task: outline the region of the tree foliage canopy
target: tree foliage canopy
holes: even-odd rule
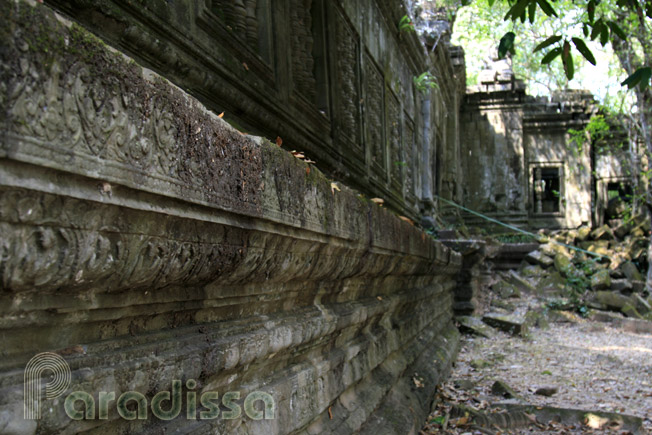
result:
[[[525,52],[526,56],[520,56],[519,63],[534,76],[546,66],[547,73],[558,79],[557,71],[562,71],[568,81],[574,78],[578,62],[585,61],[595,66],[598,61],[589,45],[600,44],[603,48],[610,42],[628,76],[622,83],[630,88],[637,86],[642,90],[649,86],[652,71],[650,61],[652,50],[652,0],[645,0],[559,0],[555,1],[541,0],[477,0],[486,2],[483,6],[475,7],[476,14],[482,15],[479,20],[504,29],[504,33],[498,45],[498,56],[502,58],[509,54],[517,57],[517,47]],[[542,56],[537,58],[539,65],[533,65],[533,54],[539,52]],[[471,0],[462,0],[462,5],[469,5]]]

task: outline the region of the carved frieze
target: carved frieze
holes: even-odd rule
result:
[[[292,0],[292,4],[290,8],[290,13],[292,57],[292,68],[293,84],[296,90],[310,102],[314,104],[316,101],[316,82],[314,72],[313,48],[314,40],[312,30],[312,19],[311,14],[312,0]]]
[[[339,121],[339,133],[355,145],[361,147],[358,130],[359,122],[359,105],[360,97],[358,85],[358,41],[354,32],[346,20],[336,9],[335,18],[336,46],[336,74],[338,98],[338,104],[336,115]]]
[[[403,137],[405,161],[404,169],[405,179],[405,188],[407,197],[412,198],[415,196],[415,182],[414,178],[415,168],[415,159],[414,148],[416,143],[414,122],[404,113],[404,132]]]
[[[2,188],[0,192],[0,229],[5,236],[0,243],[0,249],[4,254],[0,260],[1,288],[14,292],[26,290],[95,285],[111,281],[110,289],[116,290],[141,286],[155,288],[173,283],[207,281],[223,272],[226,268],[238,263],[246,253],[246,240],[242,240],[240,246],[234,243],[235,238],[231,236],[230,243],[225,243],[219,234],[201,243],[179,240],[163,234],[134,234],[133,222],[127,222],[117,208],[66,197],[44,194],[22,189]],[[165,228],[165,221],[160,221],[157,226]]]
[[[201,201],[218,202],[228,207],[255,208],[260,182],[260,151],[255,144],[237,145],[233,139],[238,133],[225,127],[219,121],[160,78],[151,81],[143,77],[142,70],[118,56],[102,50],[100,43],[95,47],[90,40],[78,40],[74,34],[68,37],[71,50],[97,50],[92,63],[62,55],[46,69],[40,67],[47,52],[13,57],[13,74],[6,83],[9,92],[7,97],[8,117],[7,140],[0,146],[9,147],[16,158],[30,161],[46,159],[48,165],[85,175],[90,171],[97,176],[120,178],[133,185],[146,175],[149,187]],[[234,158],[243,165],[234,165]]]
[[[382,76],[373,62],[370,57],[366,54],[364,65],[364,88],[365,92],[364,101],[365,125],[365,140],[370,153],[370,161],[372,166],[382,178],[386,178],[387,165],[386,164],[386,153],[384,127],[384,81]]]
[[[275,80],[274,71],[274,21],[271,11],[270,0],[208,0],[204,2],[199,2],[197,9],[197,22],[199,26],[209,37],[208,41],[210,45],[204,48],[210,50],[218,48],[218,52],[224,49],[230,51],[235,58],[238,66],[242,66],[244,70],[254,72],[262,79],[273,85]]]
[[[259,49],[259,34],[257,12],[257,4],[258,0],[214,0],[211,7],[212,10],[234,34],[238,38],[246,42],[249,47],[257,52]]]
[[[387,97],[387,112],[386,119],[387,137],[390,160],[390,170],[391,184],[398,189],[402,189],[402,175],[403,167],[408,164],[405,160],[405,154],[402,148],[401,133],[401,110],[397,99],[389,89],[386,89],[385,93]]]

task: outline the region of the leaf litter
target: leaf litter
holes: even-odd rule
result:
[[[652,434],[652,335],[627,332],[573,315],[556,317],[564,323],[552,323],[546,328],[531,328],[524,338],[500,332],[492,339],[468,335],[462,336],[461,349],[448,382],[438,387],[433,410],[420,434],[574,434],[578,433],[601,434],[629,434],[620,421],[602,417],[610,412],[643,418],[642,428],[635,433]],[[533,412],[523,411],[505,413],[504,408],[515,409],[522,403],[533,405],[534,410],[545,410],[549,407],[582,410],[582,417],[571,423],[558,421],[539,422]],[[507,399],[492,394],[492,387],[497,380],[505,381],[520,397],[513,399]],[[532,297],[525,297],[518,301],[519,308],[546,310]],[[485,425],[477,424],[480,419]]]

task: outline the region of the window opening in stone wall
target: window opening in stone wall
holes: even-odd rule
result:
[[[605,218],[608,220],[622,218],[631,206],[633,198],[633,188],[631,184],[620,181],[618,182],[611,182],[607,183],[607,207],[605,211]]]
[[[557,213],[561,213],[561,187],[562,183],[561,176],[561,167],[535,167],[533,185],[535,199],[534,204],[535,208],[534,212],[538,214]]]

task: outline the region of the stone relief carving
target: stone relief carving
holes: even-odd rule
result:
[[[366,142],[371,154],[371,163],[384,174],[386,173],[385,151],[383,118],[384,110],[384,98],[383,94],[384,82],[381,74],[373,64],[370,58],[366,55],[364,64],[365,71],[364,80],[365,98],[364,102]]]
[[[414,122],[405,115],[404,132],[404,150],[406,166],[405,164],[405,184],[408,197],[409,196],[415,196],[414,174],[415,170],[414,163],[414,157],[415,133]]]
[[[335,26],[337,42],[337,51],[336,74],[339,92],[339,106],[337,112],[340,122],[341,133],[357,145],[359,144],[358,136],[359,102],[357,64],[358,66],[358,47],[356,39],[352,30],[343,17],[339,13],[335,13]]]
[[[37,148],[48,149],[54,166],[86,175],[86,167],[133,181],[133,173],[150,175],[149,182],[172,184],[175,189],[185,188],[184,197],[189,195],[202,200],[219,198],[223,204],[243,204],[256,202],[261,178],[260,167],[260,150],[252,144],[245,146],[238,145],[230,138],[238,133],[221,127],[217,121],[159,79],[149,82],[143,78],[141,70],[110,54],[97,56],[93,64],[81,61],[67,62],[65,56],[53,62],[49,70],[39,67],[40,58],[21,56],[17,71],[8,82],[8,133],[18,145],[14,146],[14,152],[30,155],[44,155]],[[97,158],[112,164],[97,167]],[[117,75],[107,76],[106,70],[120,71]]]
[[[407,164],[404,158],[405,153],[403,152],[401,138],[401,131],[400,127],[401,123],[401,113],[398,101],[394,95],[390,91],[386,89],[387,101],[387,117],[386,121],[390,156],[390,171],[391,181],[394,186],[400,187],[402,184],[402,176],[403,166]]]
[[[155,234],[136,234],[127,230],[127,224],[117,208],[70,198],[38,193],[21,189],[2,188],[0,192],[0,229],[5,236],[0,242],[0,281],[3,289],[13,291],[40,289],[54,289],[63,286],[101,285],[102,280],[112,280],[112,290],[141,286],[155,288],[177,282],[200,282],[214,277],[241,260],[246,252],[246,240],[242,240],[240,245],[231,243],[190,242]]]
[[[316,80],[314,74],[314,61],[312,52],[314,41],[312,31],[312,21],[311,12],[312,0],[293,0],[290,9],[290,20],[292,27],[291,35],[292,55],[292,66],[293,82],[298,92],[308,99],[311,103],[315,103],[316,99]]]
[[[214,0],[212,8],[223,21],[229,27],[233,30],[236,36],[246,41],[248,46],[258,53],[259,47],[259,41],[258,20],[256,16],[257,6],[258,0],[233,0],[229,1],[223,0]]]

